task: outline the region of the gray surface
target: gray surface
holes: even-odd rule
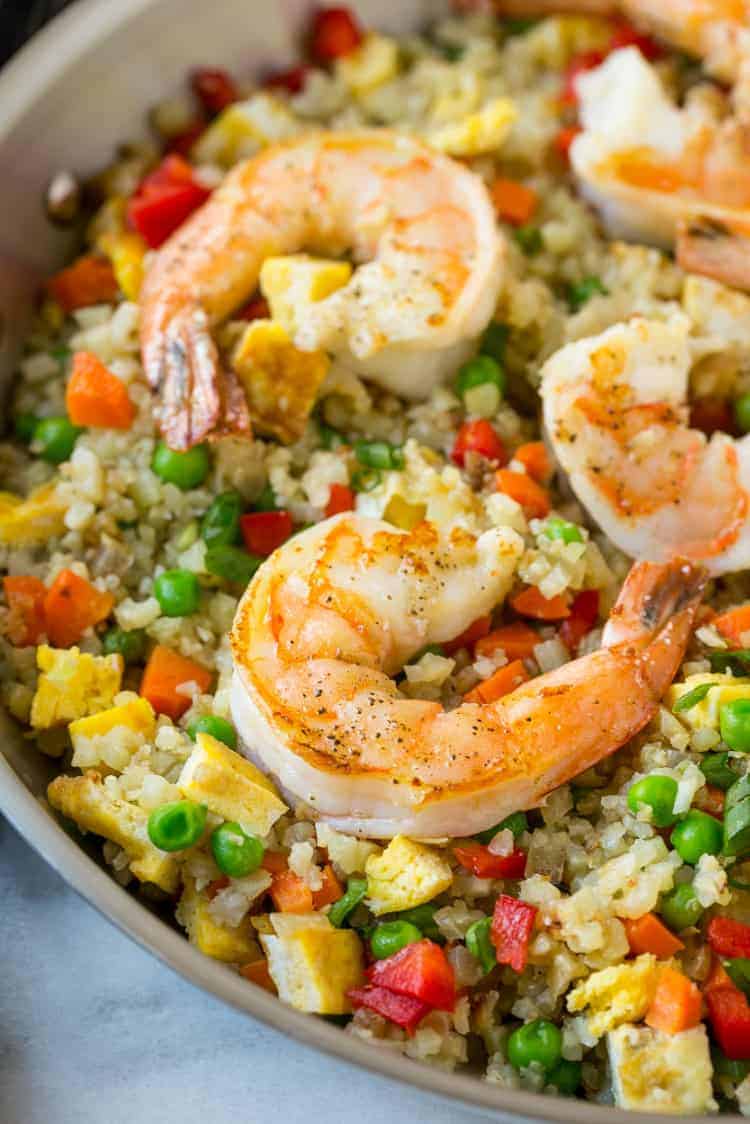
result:
[[[0,817],[0,966],[0,1120],[5,1124],[219,1124],[342,1122],[361,1124],[469,1124],[483,1119],[317,1054],[250,1020],[190,986],[121,934],[71,891]]]

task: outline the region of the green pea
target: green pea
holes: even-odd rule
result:
[[[543,248],[543,239],[540,231],[538,227],[531,225],[523,225],[514,229],[513,234],[514,239],[527,256],[533,256],[540,252]]]
[[[352,490],[359,493],[367,493],[372,491],[379,486],[382,481],[382,472],[378,469],[371,469],[363,468],[353,472],[350,482]]]
[[[481,355],[488,356],[496,360],[498,364],[502,365],[509,335],[509,329],[507,325],[497,320],[492,320],[487,326],[480,340],[479,351]]]
[[[696,924],[703,913],[703,908],[697,898],[692,883],[682,883],[663,895],[660,901],[658,909],[666,924],[677,933],[685,929]]]
[[[729,752],[718,752],[716,753],[708,753],[703,756],[700,763],[700,768],[708,784],[713,785],[724,790],[728,789],[737,779],[737,772],[731,768],[730,763]]]
[[[547,1075],[547,1084],[556,1087],[561,1094],[571,1096],[575,1094],[581,1082],[581,1063],[573,1060],[561,1059],[558,1063]]]
[[[513,1067],[519,1070],[526,1068],[535,1061],[547,1071],[553,1070],[561,1059],[562,1037],[560,1030],[548,1020],[538,1018],[512,1031],[508,1039],[507,1046],[508,1059]]]
[[[264,857],[264,845],[257,836],[245,833],[241,826],[235,822],[226,822],[213,831],[211,837],[211,848],[216,864],[223,873],[233,878],[242,878],[258,869]]]
[[[652,823],[658,827],[665,827],[675,823],[676,817],[673,811],[674,802],[677,796],[678,788],[677,782],[671,777],[659,775],[652,775],[643,778],[631,786],[628,792],[627,800],[630,811],[636,816],[642,805],[648,805],[652,810]]]
[[[673,712],[678,713],[685,712],[697,705],[704,699],[712,688],[713,684],[709,683],[704,683],[683,694],[678,698],[673,707]]]
[[[185,452],[179,452],[171,449],[163,442],[159,442],[153,456],[151,465],[153,472],[164,481],[173,484],[183,490],[188,490],[199,486],[205,481],[210,469],[210,457],[206,444],[197,445]]]
[[[685,862],[693,865],[697,863],[703,854],[717,855],[721,852],[723,837],[722,824],[708,814],[695,809],[688,812],[684,819],[675,826],[671,833],[670,840],[671,844]]]
[[[254,511],[261,511],[265,512],[274,511],[278,509],[276,498],[269,481],[267,481],[261,493],[253,505]]]
[[[73,451],[78,437],[83,431],[81,427],[74,426],[67,417],[59,417],[42,418],[33,429],[33,441],[40,446],[39,455],[48,462],[54,464],[60,464],[69,459]]]
[[[492,356],[479,354],[461,367],[454,384],[455,391],[460,397],[464,397],[467,391],[480,385],[491,384],[497,387],[501,395],[505,392],[506,384],[506,376],[499,363]]]
[[[750,752],[750,698],[736,698],[722,705],[719,711],[719,722],[721,737],[730,750],[745,753]]]
[[[330,451],[338,449],[347,444],[346,440],[340,432],[332,427],[322,422],[318,422],[318,426],[320,441],[323,448]]]
[[[596,276],[592,275],[583,279],[582,281],[572,284],[568,287],[567,298],[572,311],[577,311],[596,294],[606,294],[607,290],[600,279]]]
[[[200,600],[200,586],[196,574],[187,570],[174,569],[166,571],[157,577],[153,586],[153,592],[164,615],[170,617],[179,617],[191,615],[197,610]]]
[[[746,994],[750,994],[750,959],[746,958],[731,958],[722,962],[723,966],[736,986]]]
[[[253,577],[263,560],[239,547],[229,545],[211,546],[205,553],[204,562],[207,572],[234,584],[246,586]]]
[[[465,47],[457,44],[445,44],[441,43],[437,45],[438,49],[446,60],[450,62],[457,62],[462,58],[465,52]]]
[[[203,540],[208,546],[230,545],[240,541],[240,519],[244,506],[241,496],[235,491],[228,491],[217,495],[206,511],[202,519],[200,532]]]
[[[140,629],[127,631],[118,627],[113,627],[104,634],[103,641],[103,650],[105,654],[120,654],[126,664],[138,663],[143,657],[145,651],[146,633]]]
[[[231,723],[220,716],[207,714],[189,723],[187,727],[187,732],[190,738],[195,741],[198,733],[205,733],[222,742],[232,749],[236,749],[237,741],[237,735],[235,729]]]
[[[383,470],[395,470],[403,468],[404,464],[403,452],[400,448],[385,441],[360,441],[355,442],[354,450],[357,461],[365,467]]]
[[[392,920],[383,922],[377,925],[370,936],[370,946],[372,954],[375,959],[386,959],[408,945],[422,939],[422,934],[416,926],[406,921],[400,920]]]
[[[467,930],[465,939],[467,949],[479,962],[485,974],[489,973],[497,964],[497,954],[490,935],[493,918],[485,917],[473,923]]]
[[[437,907],[429,902],[419,906],[398,912],[390,918],[409,922],[417,927],[423,935],[436,943],[444,944],[444,939],[434,917]]]
[[[334,927],[342,928],[349,915],[365,898],[367,891],[367,879],[349,878],[347,882],[347,888],[343,896],[331,905],[328,915],[329,920]]]
[[[192,846],[200,839],[205,828],[207,813],[207,807],[188,800],[183,800],[158,806],[149,816],[147,828],[149,837],[154,846],[164,851],[171,852],[183,850]]]
[[[575,524],[558,517],[551,517],[546,520],[542,533],[548,538],[554,540],[560,540],[567,544],[574,543],[582,543],[584,540],[580,528]]]
[[[734,414],[736,423],[739,429],[743,433],[750,432],[750,393],[746,393],[738,397],[734,402]]]
[[[18,439],[26,443],[31,442],[40,419],[32,413],[28,412],[24,412],[17,415],[14,420],[14,432]]]
[[[528,829],[528,821],[525,812],[517,812],[511,814],[498,824],[477,834],[476,838],[485,845],[490,843],[501,830],[511,830],[515,840]]]

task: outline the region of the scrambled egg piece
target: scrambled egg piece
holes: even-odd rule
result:
[[[108,232],[101,235],[97,241],[97,246],[110,260],[117,283],[127,300],[136,302],[138,298],[144,274],[144,259],[148,248],[145,242],[138,234],[128,231]]]
[[[63,533],[65,529],[64,520],[65,504],[58,499],[55,482],[50,482],[35,490],[25,499],[8,492],[0,492],[0,543],[15,545],[28,545],[36,543],[42,543]]]
[[[414,907],[429,901],[451,885],[453,876],[450,865],[443,857],[426,845],[414,841],[402,835],[396,835],[381,855],[370,856],[365,867],[368,887],[367,892],[369,908],[377,915]]]
[[[156,718],[152,705],[145,699],[134,695],[125,702],[92,715],[78,719],[70,723],[69,732],[73,748],[72,764],[79,768],[87,768],[102,764],[115,765],[110,761],[109,744],[114,744],[115,750],[125,749],[125,765],[131,754],[145,742],[153,741],[156,731]]]
[[[588,1025],[592,1034],[599,1037],[623,1023],[637,1021],[643,1018],[653,998],[657,980],[656,958],[651,954],[643,954],[633,961],[610,967],[595,972],[570,992],[567,999],[568,1011],[577,1012],[589,1008]]]
[[[265,145],[292,137],[299,132],[299,124],[284,102],[271,94],[265,92],[256,94],[244,101],[234,103],[221,112],[200,137],[191,150],[191,158],[200,163],[217,163],[227,168],[242,159],[254,154]]]
[[[293,336],[301,322],[305,319],[309,305],[320,301],[347,284],[352,275],[352,267],[349,263],[317,258],[302,253],[267,258],[262,265],[259,278],[260,289],[269,304],[272,320],[280,324],[289,335]]]
[[[490,153],[500,148],[517,116],[516,106],[509,98],[497,97],[488,102],[483,108],[458,121],[442,125],[429,131],[426,138],[432,146],[449,155],[457,157],[475,156]]]
[[[110,706],[119,690],[123,671],[123,661],[119,653],[100,657],[80,652],[77,647],[57,650],[42,644],[37,650],[37,667],[41,671],[31,708],[30,723],[36,729],[45,729],[96,713]]]
[[[95,772],[73,777],[61,775],[55,778],[48,787],[47,796],[51,805],[73,821],[84,831],[90,831],[117,843],[127,855],[133,875],[141,881],[155,884],[168,893],[175,893],[179,884],[179,865],[174,857],[156,848],[150,841],[147,830],[148,813],[136,805],[113,796]]]
[[[190,942],[198,947],[205,955],[223,962],[244,964],[259,958],[259,950],[249,914],[245,916],[238,926],[234,927],[217,923],[210,913],[210,900],[206,892],[197,890],[195,880],[186,875],[183,892],[176,912],[177,921],[186,929]]]
[[[695,731],[706,728],[719,730],[719,711],[724,704],[737,698],[750,699],[750,678],[741,678],[719,673],[699,673],[690,676],[682,683],[671,685],[668,694],[668,703],[671,709],[680,697],[704,684],[712,684],[705,698],[688,709],[677,713],[678,717]]]
[[[615,1102],[618,1107],[631,1110],[676,1114],[698,1114],[716,1110],[717,1106],[712,1096],[712,1071],[707,1034],[703,1024],[671,1036],[644,1026],[622,1025],[608,1034],[607,1041]]]
[[[249,323],[234,353],[233,364],[244,388],[252,421],[260,432],[272,435],[284,443],[292,443],[303,435],[320,387],[330,366],[330,359],[323,350],[303,351],[295,347],[283,326],[271,320],[260,319]]]
[[[276,935],[261,935],[260,940],[267,957],[269,971],[281,999],[299,1010],[321,1014],[344,1014],[352,1011],[347,995],[349,990],[361,984],[364,979],[364,965],[360,939],[352,929],[335,929],[322,913],[307,914],[270,914],[269,919]]]
[[[336,61],[335,68],[336,75],[355,96],[364,94],[393,79],[398,74],[399,50],[397,41],[389,37],[372,33],[367,35],[362,43],[353,51]]]
[[[264,837],[273,825],[288,809],[278,795],[272,783],[251,763],[216,739],[204,733],[198,733],[195,748],[184,765],[177,783],[185,796],[207,806],[210,811],[228,821],[238,822],[246,831]]]

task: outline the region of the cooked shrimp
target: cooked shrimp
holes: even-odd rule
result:
[[[666,323],[638,318],[613,326],[595,338],[583,339],[562,348],[548,360],[541,374],[545,424],[558,459],[579,499],[609,538],[630,557],[660,561],[679,555],[702,563],[714,574],[750,567],[750,436],[737,441],[718,431],[709,440],[701,431],[689,428],[687,395],[691,359],[687,319],[679,314]]]
[[[701,219],[693,221],[682,220],[678,226],[675,253],[677,262],[685,271],[719,279],[725,284],[737,288],[750,291],[750,221],[745,225],[731,227],[723,223]]]
[[[355,133],[317,133],[269,148],[233,169],[207,203],[158,251],[143,288],[141,337],[144,366],[149,382],[161,394],[161,424],[166,441],[176,449],[189,447],[223,425],[243,429],[247,420],[222,407],[237,383],[223,371],[210,330],[252,295],[265,257],[309,248],[330,255],[349,253],[361,264],[345,287],[315,303],[293,341],[304,350],[323,348],[345,360],[351,369],[410,399],[427,396],[434,385],[466,358],[494,310],[502,278],[503,243],[488,193],[481,179],[465,167],[410,138],[380,129]]]
[[[403,832],[416,837],[465,836],[487,828],[510,813],[536,805],[548,792],[614,751],[645,726],[680,665],[704,584],[701,573],[686,563],[634,566],[605,629],[602,649],[540,677],[492,704],[464,703],[446,712],[439,703],[403,697],[393,677],[424,644],[447,641],[499,603],[507,590],[522,543],[513,531],[494,529],[478,537],[455,529],[445,541],[430,522],[404,533],[378,520],[347,514],[327,520],[290,540],[261,567],[239,606],[231,635],[234,669],[232,712],[247,751],[278,778],[283,787],[343,830],[382,838]]]

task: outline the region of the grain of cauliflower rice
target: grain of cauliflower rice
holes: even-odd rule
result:
[[[103,858],[117,882],[169,908],[193,945],[237,971],[237,987],[262,986],[300,1010],[334,1018],[348,1033],[449,1070],[482,1060],[488,1082],[668,1114],[750,1109],[750,584],[742,565],[747,505],[741,436],[750,425],[750,279],[711,239],[737,249],[720,161],[744,158],[728,141],[700,183],[684,170],[694,136],[726,135],[748,112],[740,75],[747,28],[720,54],[693,61],[676,49],[703,50],[658,24],[675,46],[649,37],[649,4],[637,4],[644,27],[593,15],[518,19],[477,12],[465,11],[402,41],[362,28],[345,8],[317,10],[306,61],[255,86],[215,69],[193,71],[190,90],[153,108],[150,139],[121,146],[117,160],[84,184],[63,172],[48,190],[50,217],[80,227],[80,256],[45,284],[15,382],[15,435],[0,446],[1,699],[36,751],[60,764],[47,796],[53,810],[103,841]],[[649,133],[616,91],[620,71],[657,107]],[[721,486],[721,515],[703,484],[707,465]],[[737,167],[731,213],[750,208]],[[716,229],[695,234],[703,204]]]

